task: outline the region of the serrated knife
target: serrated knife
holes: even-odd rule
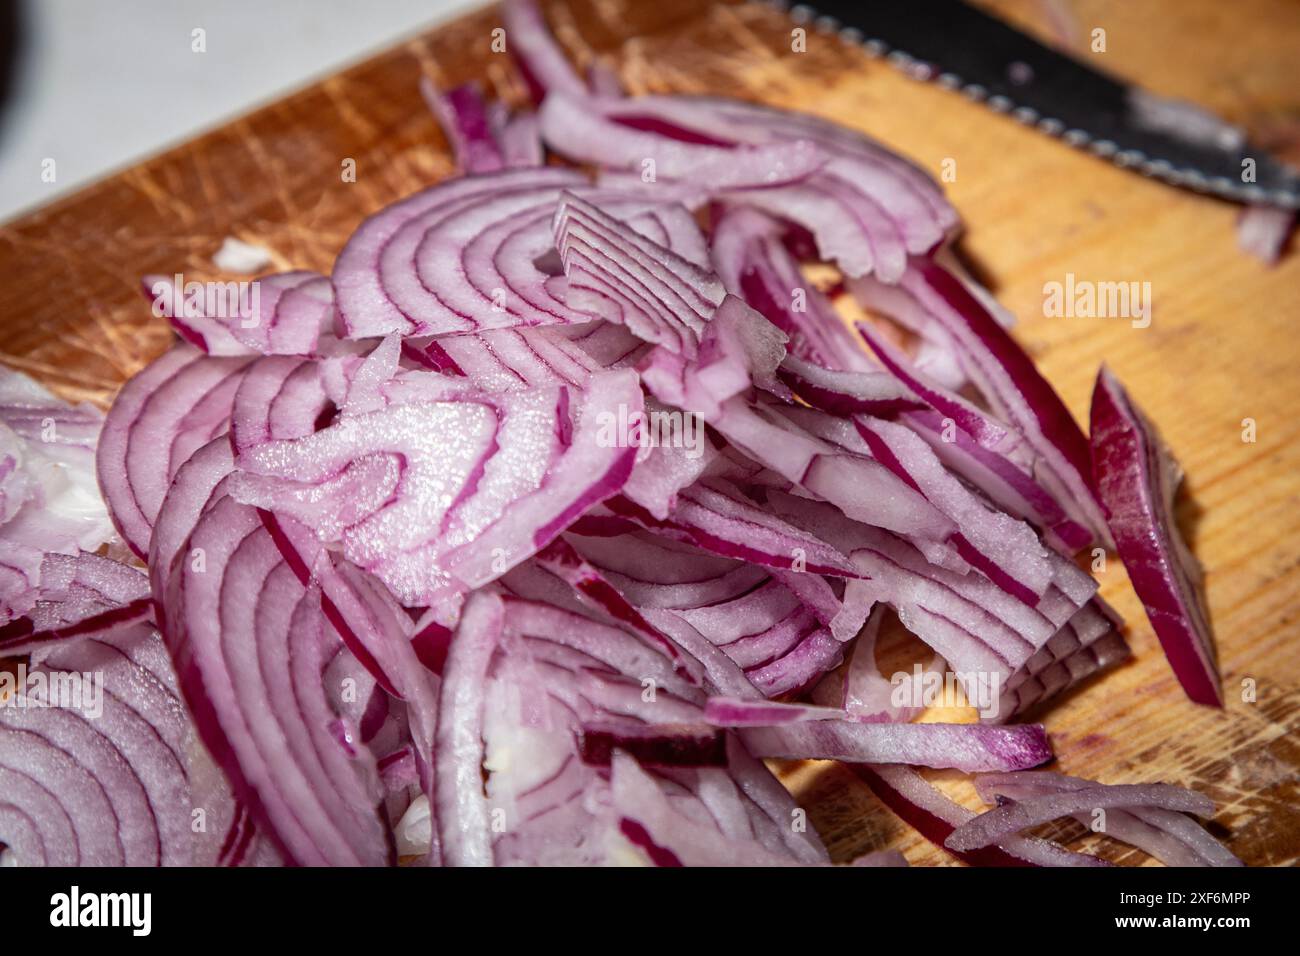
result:
[[[1128,169],[1183,187],[1238,202],[1300,209],[1300,175],[1248,142],[1237,128],[1190,105],[1164,100],[1046,46],[997,19],[957,0],[817,0],[788,8],[796,21],[862,46],[871,55],[884,58],[915,79],[935,81],[1016,120]]]

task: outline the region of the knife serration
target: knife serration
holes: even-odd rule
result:
[[[915,80],[933,81],[1082,150],[1165,182],[1237,202],[1300,209],[1300,176],[1262,150],[1251,146],[1234,128],[1202,112],[1194,125],[1160,115],[1162,100],[1042,44],[1006,24],[958,0],[817,0],[811,5],[769,0],[770,5],[789,12],[794,21],[858,46],[873,57],[883,58]]]

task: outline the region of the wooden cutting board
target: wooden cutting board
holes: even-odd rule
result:
[[[1101,575],[1104,595],[1126,617],[1136,660],[1069,695],[1044,716],[1063,770],[1109,782],[1177,781],[1209,793],[1220,809],[1213,826],[1239,856],[1253,864],[1294,864],[1300,857],[1300,651],[1300,419],[1291,403],[1300,399],[1300,253],[1271,269],[1235,251],[1235,208],[1155,184],[1078,153],[932,86],[916,83],[834,39],[810,31],[805,52],[792,51],[791,22],[766,6],[708,5],[690,0],[577,0],[547,8],[562,42],[579,65],[605,57],[633,91],[708,92],[803,109],[867,131],[937,174],[953,159],[957,178],[946,186],[968,225],[962,250],[1021,322],[1017,334],[1083,421],[1097,365],[1105,359],[1160,426],[1189,474],[1179,519],[1205,565],[1228,702],[1224,712],[1194,706],[1180,692],[1116,560]],[[232,235],[273,249],[276,267],[327,270],[361,217],[452,172],[444,141],[416,92],[421,73],[446,86],[477,78],[503,99],[520,102],[523,88],[507,56],[489,50],[497,14],[488,10],[455,21],[0,229],[0,360],[30,372],[66,396],[107,404],[117,387],[171,340],[165,321],[152,318],[135,285],[149,271],[214,279],[211,255]],[[1300,128],[1300,90],[1293,81],[1300,40],[1300,5],[1284,0],[1004,2],[995,8],[1029,30],[1070,34],[1085,56],[1162,94],[1194,99],[1272,139]],[[838,860],[887,844],[901,847],[914,865],[952,862],[885,811],[851,773],[833,764],[781,767]],[[1043,285],[1069,274],[1088,281],[1150,281],[1154,321],[1142,330],[1121,319],[1044,318]],[[1140,863],[1144,855],[1105,845],[1100,852],[1117,862]],[[1055,831],[1085,848],[1097,842],[1079,827]],[[1093,28],[1106,30],[1106,53],[1087,53]],[[941,787],[975,805],[962,781],[940,779]],[[355,183],[340,176],[346,161],[355,161]],[[1255,441],[1242,440],[1245,419],[1254,421]]]

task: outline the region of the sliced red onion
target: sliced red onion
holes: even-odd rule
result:
[[[1255,257],[1267,265],[1274,265],[1280,257],[1282,250],[1295,227],[1296,211],[1270,206],[1249,206],[1242,211],[1237,221],[1237,242],[1240,250]]]
[[[540,121],[535,111],[518,112],[502,123],[496,133],[505,165],[510,168],[525,167],[536,167],[544,164],[545,156],[540,131]]]
[[[802,274],[798,262],[782,242],[786,232],[778,221],[750,208],[727,209],[716,221],[712,237],[713,264],[728,291],[744,300],[788,336],[790,355],[830,370],[873,373],[877,371],[828,299]]]
[[[625,325],[642,340],[660,345],[677,354],[694,355],[698,336],[725,294],[720,282],[710,274],[619,222],[596,205],[571,194],[564,195],[555,216],[555,239],[568,279],[567,303],[595,317]]]
[[[133,567],[88,553],[75,556],[53,554],[45,556],[41,570],[40,596],[30,614],[0,627],[0,656],[15,656],[34,653],[49,644],[97,635],[109,635],[145,622],[152,614],[148,577]]]
[[[600,567],[605,578],[632,602],[658,629],[678,638],[677,621],[685,625],[689,649],[722,684],[716,685],[729,696],[771,696],[790,692],[808,685],[840,662],[843,642],[855,636],[871,607],[846,592],[842,601],[819,574],[774,571],[769,580],[755,567],[714,558],[692,549],[677,550],[668,540],[656,544],[631,536],[622,541],[583,537],[573,540]],[[652,609],[671,609],[670,618],[652,614]],[[735,664],[745,669],[742,675],[729,670]],[[719,650],[727,661],[715,658]],[[619,559],[631,554],[628,564]]]
[[[252,350],[237,340],[231,332],[231,326],[252,320],[249,296],[241,294],[238,284],[231,283],[229,287],[231,294],[221,303],[219,312],[231,314],[210,315],[202,302],[191,302],[183,288],[178,288],[171,277],[160,275],[145,275],[140,282],[144,297],[154,303],[154,314],[166,316],[177,334],[183,341],[207,354],[217,356],[240,356],[250,354]]]
[[[1034,521],[1061,547],[1072,552],[1092,542],[1092,532],[1069,516],[1059,499],[1040,484],[1024,461],[1032,462],[1032,456],[1022,438],[960,396],[911,367],[907,360],[865,323],[860,323],[858,329],[886,368],[930,405],[932,409],[907,413],[904,421],[928,441],[946,466],[989,496],[991,500],[1011,513]]]
[[[442,93],[427,76],[420,79],[421,94],[443,130],[456,158],[458,167],[466,174],[500,171],[505,165],[503,154],[491,127],[488,108],[480,89],[474,84],[462,85]]]
[[[767,727],[818,720],[842,720],[847,716],[844,711],[834,708],[800,704],[791,704],[768,701],[740,700],[722,697],[711,697],[705,704],[704,717],[709,723],[723,727]]]
[[[1099,597],[1080,608],[1054,636],[1005,681],[996,720],[1004,721],[1026,712],[1091,677],[1128,659],[1131,652],[1120,631],[1118,617]]]
[[[898,228],[908,251],[915,255],[933,248],[959,225],[958,215],[928,173],[904,157],[857,131],[807,114],[747,102],[720,99],[711,101],[727,122],[744,126],[764,139],[807,139],[831,158],[826,171],[847,182],[885,208],[887,219]]]
[[[1085,576],[1062,559],[1057,566],[1060,577],[1052,584],[1037,608],[1031,608],[979,575],[959,574],[935,565],[911,544],[877,529],[847,521],[831,507],[774,490],[767,492],[767,502],[780,516],[815,533],[849,555],[860,571],[870,577],[877,599],[893,605],[905,626],[932,647],[960,675],[967,675],[967,698],[976,702],[1001,686],[992,684],[993,679],[1003,682],[1026,663],[1091,596],[1096,585],[1077,590],[1074,576]],[[984,700],[985,717],[993,716],[998,701]]]
[[[183,340],[207,354],[215,356],[243,356],[258,352],[265,354],[310,354],[317,349],[321,335],[332,333],[334,316],[332,292],[328,278],[309,271],[293,271],[257,278],[250,285],[251,291],[233,291],[230,297],[240,296],[239,301],[226,306],[227,315],[210,315],[203,311],[207,306],[187,302],[170,277],[150,275],[141,280],[145,293],[168,317]]]
[[[321,610],[347,648],[387,693],[406,703],[412,740],[418,757],[423,761],[422,770],[427,772],[436,718],[436,686],[420,662],[415,625],[407,612],[381,583],[329,551],[309,529],[289,516],[260,511],[259,517],[280,553],[303,587],[319,587]]]
[[[611,416],[641,410],[641,392],[633,374],[609,371],[592,377],[583,395],[564,389],[533,390],[486,396],[465,395],[462,401],[413,402],[342,419],[338,424],[302,439],[269,443],[241,456],[232,492],[246,502],[297,518],[326,540],[342,540],[346,557],[380,577],[407,605],[430,604],[446,594],[486,584],[545,545],[588,508],[618,490],[630,472],[637,449],[601,441]]]
[[[374,806],[379,794],[373,759],[362,759],[359,742],[349,754],[331,733],[329,708],[318,679],[329,637],[317,590],[303,587],[253,509],[224,497],[200,518],[186,546],[206,556],[202,571],[186,564],[170,580],[167,603],[176,602],[166,636],[178,669],[181,686],[201,736],[247,806],[289,859],[305,864],[383,864],[392,852]],[[224,593],[249,594],[247,601],[223,601]]]
[[[159,611],[158,625],[166,631],[168,624],[163,614],[170,579],[178,562],[187,559],[196,566],[207,561],[204,555],[184,551],[184,545],[205,510],[224,495],[224,481],[233,469],[234,461],[228,436],[217,437],[197,451],[178,470],[159,510],[151,538],[148,562],[150,584],[154,602]]]
[[[538,568],[560,579],[572,589],[580,605],[586,608],[594,608],[613,622],[625,627],[670,659],[687,678],[694,681],[688,656],[683,654],[680,648],[651,624],[589,563],[562,537],[549,544],[534,557],[533,562]],[[548,599],[554,593],[547,591]]]
[[[984,447],[994,451],[1009,451],[1014,449],[1016,442],[1015,437],[1008,433],[1007,427],[960,396],[932,382],[925,376],[915,371],[905,357],[865,322],[860,322],[857,326],[859,332],[887,370],[928,405]]]
[[[505,8],[508,46],[543,108],[515,114],[469,87],[426,93],[466,173],[374,214],[353,235],[328,278],[295,271],[256,280],[259,296],[235,316],[172,308],[185,340],[125,387],[103,428],[94,410],[70,408],[22,376],[0,376],[0,651],[32,651],[34,669],[99,664],[125,679],[99,727],[75,713],[5,719],[22,746],[0,746],[0,847],[36,862],[393,863],[398,852],[435,864],[826,864],[825,847],[789,822],[798,808],[759,758],[845,759],[908,819],[974,862],[1093,866],[1102,862],[1004,828],[1115,788],[1003,778],[1005,806],[973,820],[906,766],[1016,771],[1051,757],[1040,725],[912,724],[873,660],[884,603],[953,670],[986,720],[1006,720],[1078,683],[1128,652],[1093,580],[1037,537],[1065,552],[1106,537],[1081,432],[1005,329],[1009,316],[945,249],[957,217],[926,173],[863,136],[810,117],[722,99],[624,96],[604,63],[575,73],[531,1]],[[837,314],[801,271],[799,257],[835,260],[862,298],[920,337],[912,360],[866,331],[883,371]],[[1114,806],[1117,833],[1179,861],[1222,859],[1158,787],[1156,806]],[[92,459],[115,523],[150,574],[94,554]],[[591,172],[544,166],[543,139],[561,153],[605,165]],[[1134,510],[1176,544],[1166,503]],[[202,808],[212,832],[186,834],[187,813]],[[654,416],[683,425],[682,442],[654,432]],[[1129,484],[1129,498],[1147,497],[1163,475]],[[957,395],[969,382],[982,392],[991,413]],[[163,627],[166,651],[144,624],[150,615]],[[161,305],[184,294],[162,279]],[[892,853],[858,865],[905,863]],[[1188,574],[1166,588],[1186,597]]]
[[[838,415],[851,415],[859,413],[876,416],[889,416],[904,411],[924,409],[924,405],[918,401],[912,391],[884,373],[833,371],[804,361],[791,354],[783,360],[780,371],[781,378],[802,398],[814,407]]]
[[[558,92],[548,95],[539,110],[542,135],[547,145],[568,158],[641,173],[643,183],[655,185],[659,177],[688,181],[690,186],[718,190],[763,187],[763,192],[780,187],[774,184],[799,182],[825,164],[827,158],[809,142],[801,140],[747,144],[686,130],[667,121],[645,115],[641,110],[652,98],[641,97],[631,100],[595,99]],[[724,130],[723,137],[734,131]]]
[[[554,167],[511,170],[456,179],[435,185],[373,215],[358,228],[336,260],[332,278],[340,319],[349,337],[357,338],[399,332],[406,335],[442,334],[559,321],[575,321],[567,307],[552,294],[553,278],[537,269],[533,262],[551,248],[550,217],[561,189],[586,183],[578,172]]]
[[[643,532],[626,535],[622,531],[609,536],[587,534],[584,528],[569,536],[569,540],[593,564],[638,608],[696,608],[745,595],[770,577],[763,568],[703,553],[693,547],[654,537]]]
[[[637,461],[622,491],[622,497],[642,508],[657,520],[666,520],[679,506],[682,492],[696,483],[716,458],[716,448],[704,429],[702,421],[695,421],[650,398],[644,402],[646,421],[681,422],[682,437],[691,441],[674,441],[670,429],[666,440],[660,437],[650,438],[648,446],[643,436]]]
[[[619,754],[614,759],[611,776],[611,801],[622,835],[656,866],[704,865],[761,866],[791,865],[799,861],[787,853],[777,853],[752,839],[741,841],[730,839],[715,827],[703,824],[677,811],[653,779],[629,755]]]
[[[811,534],[765,512],[733,485],[717,479],[701,481],[679,492],[671,518],[661,522],[628,501],[615,498],[605,504],[609,510],[655,533],[666,535],[720,555],[775,568],[851,577],[859,576],[846,557]]]
[[[1174,519],[1173,501],[1183,474],[1154,427],[1131,400],[1114,375],[1102,367],[1093,395],[1091,426],[1094,477],[1119,554],[1180,684],[1192,700],[1210,706],[1223,706],[1212,635],[1202,592],[1202,570],[1180,535]]]
[[[421,364],[434,370],[463,375],[477,387],[486,391],[499,391],[553,385],[581,385],[599,366],[586,352],[552,329],[512,329],[487,332],[474,335],[449,336],[422,344],[408,340],[403,347],[421,350]]]
[[[434,774],[442,855],[448,865],[492,865],[490,813],[482,788],[483,743],[482,724],[488,668],[501,638],[504,610],[500,599],[486,593],[472,596],[466,605],[450,649],[440,693],[438,731],[434,751],[437,756]]]
[[[1183,813],[1156,807],[1137,806],[1106,811],[1104,830],[1106,834],[1143,850],[1170,866],[1242,866],[1242,862],[1201,826]],[[982,775],[976,781],[976,790],[990,804],[1001,798],[1020,800],[1061,792],[1073,792],[1100,787],[1096,782],[1045,771]],[[1091,828],[1095,821],[1091,813],[1076,813],[1073,817]]]
[[[204,805],[192,800],[184,742],[189,730],[184,712],[166,685],[145,664],[171,671],[164,654],[157,655],[160,642],[150,629],[138,628],[103,641],[96,639],[61,645],[30,673],[81,675],[81,693],[61,694],[57,706],[30,710],[10,704],[0,709],[0,739],[13,743],[16,734],[33,745],[32,754],[50,756],[53,745],[65,756],[55,756],[50,772],[22,781],[12,777],[5,800],[46,838],[38,845],[6,828],[6,814],[0,814],[0,840],[15,849],[20,865],[64,862],[91,865],[97,836],[69,834],[65,827],[76,820],[90,795],[101,791],[111,806],[110,816],[89,821],[96,830],[106,831],[115,819],[118,838],[126,865],[180,865],[203,861],[191,853],[191,808]],[[75,792],[51,791],[63,808],[47,816],[46,804],[33,784],[53,785],[72,763],[79,764],[96,782]],[[99,683],[93,694],[86,688],[86,680]],[[11,777],[13,769],[0,770],[0,776]]]
[[[718,191],[726,202],[752,206],[801,225],[814,235],[823,258],[835,260],[849,275],[863,275],[875,269],[886,281],[895,281],[904,269],[907,252],[924,253],[940,243],[957,219],[926,174],[866,139],[811,117],[723,100],[652,97],[599,101],[568,94],[549,95],[541,111],[543,135],[552,147],[569,157],[621,168],[637,167],[648,158],[654,161],[656,178],[679,179]],[[759,160],[763,150],[778,142],[788,151]]]
[[[1052,578],[1053,571],[1046,552],[1032,528],[989,506],[946,469],[927,443],[906,426],[863,415],[855,415],[852,423],[869,448],[872,456],[921,493],[961,529],[953,539],[958,553],[1000,587],[1031,606],[1036,605]]]
[[[946,845],[945,840],[958,827],[975,818],[976,814],[952,801],[910,767],[900,766],[855,764],[850,767],[893,812],[933,843],[946,849],[965,862],[980,866],[1108,866],[1107,862],[1096,857],[1071,851],[1050,842],[1036,838],[1008,835],[996,844],[969,851],[956,851]]]
[[[507,0],[501,9],[506,28],[508,48],[519,64],[535,100],[539,102],[550,92],[561,92],[580,96],[586,94],[587,87],[568,63],[549,30],[536,3],[531,0]]]
[[[847,713],[861,720],[891,722],[909,722],[925,708],[919,706],[897,705],[895,701],[901,687],[881,676],[874,654],[885,609],[878,606],[872,613],[864,630],[855,643],[852,655],[842,677],[842,706]],[[944,673],[947,665],[936,655],[922,670],[923,675]],[[920,699],[910,692],[916,679],[914,674],[907,674],[903,681],[901,690],[908,700]]]
[[[736,395],[716,404],[709,385],[664,363],[647,368],[642,375],[657,398],[701,415],[723,435],[754,460],[818,496],[837,505],[847,516],[891,529],[928,538],[944,539],[952,531],[952,524],[920,495],[875,461],[829,443],[778,411]]]
[[[755,756],[791,759],[833,759],[854,763],[902,763],[975,772],[993,769],[1027,769],[1052,759],[1051,749],[1042,725],[1019,725],[1011,727],[993,727],[977,724],[894,724],[823,720],[792,725],[742,730],[741,737]]]
[[[60,700],[51,694],[33,694],[23,688],[0,709],[0,786],[4,786],[6,809],[22,815],[33,832],[11,834],[0,830],[0,842],[16,846],[23,865],[141,866],[158,864],[160,847],[157,826],[139,779],[114,743],[94,728],[104,714],[97,714],[84,699]],[[30,686],[35,679],[45,688],[56,675],[51,669],[37,668],[31,673],[21,672]],[[94,676],[90,673],[62,678],[74,681],[78,699]],[[12,826],[12,816],[0,819],[0,827]],[[113,722],[118,716],[110,705],[108,721]],[[88,686],[84,693],[93,698],[94,690]]]
[[[157,829],[160,865],[204,864],[195,836],[195,809],[211,812],[195,780],[193,730],[176,694],[175,677],[159,636],[150,628],[138,628],[133,632],[121,632],[111,637],[60,645],[47,656],[43,666],[69,671],[104,674],[103,715],[95,724],[100,733],[111,740],[128,762],[145,791]]]
[[[327,370],[336,367],[294,356],[269,356],[257,360],[248,367],[236,392],[231,412],[229,442],[238,456],[274,440],[285,440],[309,436],[332,423],[339,411],[327,388]]]
[[[179,344],[149,365],[123,387],[106,418],[97,453],[97,468],[100,484],[118,532],[140,558],[147,556],[152,527],[172,476],[194,451],[228,428],[235,391],[248,364],[247,358],[222,358],[205,356],[190,347]]]
[[[894,295],[903,295],[946,332],[962,359],[962,364],[991,405],[1022,434],[1041,462],[1063,487],[1062,503],[1071,501],[1086,525],[1104,541],[1106,528],[1091,483],[1086,439],[1052,387],[1035,368],[1031,359],[960,279],[931,259],[913,258]],[[868,308],[876,304],[876,294],[887,291],[873,279],[856,282],[853,290]]]
[[[43,554],[52,552],[71,553],[77,550],[95,550],[114,536],[95,478],[94,457],[105,416],[87,403],[74,406],[58,398],[28,376],[0,366],[0,549],[12,551],[11,557],[20,565],[25,554],[28,570],[38,567]],[[35,583],[29,575],[23,575],[27,582],[4,580],[10,573],[0,571],[0,594],[8,592],[15,598]]]
[[[901,851],[893,850],[884,850],[865,854],[854,859],[849,865],[856,867],[908,867],[908,863]]]
[[[643,724],[631,721],[598,720],[584,723],[578,734],[578,753],[583,762],[592,766],[609,766],[617,753],[627,753],[644,766],[654,768],[704,767],[727,766],[725,736],[715,728],[691,725]]]
[[[822,628],[816,628],[804,635],[798,644],[775,660],[747,671],[746,675],[760,691],[769,697],[798,693],[810,688],[827,672],[839,666],[843,660],[843,646],[832,634]]]
[[[606,852],[577,834],[607,825],[585,796],[606,787],[593,764],[616,762],[619,746],[642,752],[654,763],[680,768],[682,764],[717,763],[722,758],[717,731],[687,726],[701,722],[694,685],[682,682],[669,658],[637,637],[635,628],[613,627],[550,604],[478,593],[468,601],[449,654],[442,691],[438,756],[438,816],[446,859],[482,865],[513,862],[596,862]],[[529,583],[516,572],[507,579],[509,584]],[[551,817],[545,828],[533,824],[544,815]]]
[[[1148,807],[1209,817],[1214,813],[1213,803],[1202,795],[1186,789],[1164,784],[1098,786],[1078,790],[1058,792],[1003,805],[987,811],[958,826],[944,841],[944,845],[958,852],[964,852],[988,846],[1027,828],[1077,813],[1086,813],[1117,808]]]

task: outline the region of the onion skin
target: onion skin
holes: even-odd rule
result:
[[[1200,591],[1200,568],[1181,540],[1171,508],[1178,468],[1163,446],[1159,434],[1132,401],[1113,374],[1103,366],[1094,389],[1091,412],[1091,444],[1094,478],[1121,559],[1177,678],[1190,699],[1206,706],[1223,707],[1223,701],[1209,622]]]

